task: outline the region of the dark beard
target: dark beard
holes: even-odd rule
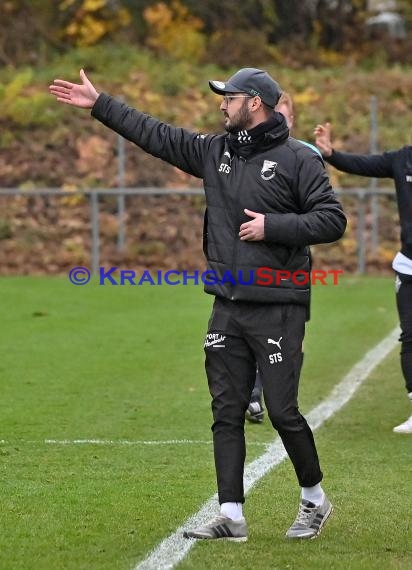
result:
[[[238,112],[234,116],[231,120],[230,126],[225,127],[226,131],[230,133],[235,134],[243,130],[247,130],[247,128],[250,123],[250,113],[248,108],[247,99],[245,99],[242,104]]]
[[[233,153],[246,159],[260,150],[274,146],[287,139],[289,135],[289,131],[284,116],[274,111],[273,114],[265,121],[248,130],[246,129],[227,135],[227,141],[229,148]]]

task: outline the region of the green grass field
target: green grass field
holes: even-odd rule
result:
[[[195,286],[153,287],[72,286],[65,278],[1,278],[2,306],[0,353],[0,570],[132,570],[146,554],[200,508],[215,492],[209,396],[203,370],[203,340],[212,299]],[[353,400],[315,433],[325,477],[324,486],[335,505],[335,514],[317,541],[287,542],[283,535],[296,514],[299,492],[289,460],[283,463],[257,484],[247,499],[245,510],[251,534],[248,543],[203,543],[196,545],[178,567],[183,569],[358,570],[412,569],[410,507],[412,438],[391,433],[394,425],[405,419],[410,411],[405,396],[397,348],[363,385]],[[397,323],[393,279],[352,277],[341,280],[338,286],[313,287],[312,319],[307,330],[300,402],[304,414],[321,400],[366,351],[387,335]],[[247,425],[248,461],[260,455],[275,435],[266,418],[263,425]],[[99,440],[95,443],[74,443],[78,440]]]

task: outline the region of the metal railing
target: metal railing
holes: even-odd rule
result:
[[[115,189],[102,187],[89,189],[69,191],[56,188],[41,188],[25,190],[13,188],[0,188],[0,196],[26,197],[31,196],[56,196],[60,197],[75,196],[89,197],[90,207],[91,233],[91,269],[93,274],[97,274],[100,263],[99,200],[101,196],[115,196],[119,199],[117,211],[118,223],[117,247],[120,252],[124,247],[126,235],[125,215],[126,211],[125,196],[172,196],[176,195],[193,196],[204,196],[203,188],[175,188],[171,189],[151,187]],[[392,188],[356,187],[335,190],[336,195],[340,197],[353,196],[357,202],[357,262],[358,272],[362,274],[366,272],[366,241],[365,237],[367,206],[371,203],[372,215],[377,212],[376,203],[380,196],[390,196],[395,198],[395,192]],[[373,248],[377,247],[378,235],[373,234]],[[372,219],[372,227],[376,228],[378,224],[377,220]]]

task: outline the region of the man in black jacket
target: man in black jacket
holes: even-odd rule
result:
[[[412,146],[407,146],[395,151],[386,152],[382,154],[364,155],[339,152],[333,149],[331,139],[331,127],[329,123],[315,127],[316,143],[323,155],[330,164],[339,170],[353,174],[378,178],[390,178],[394,179],[401,231],[401,249],[396,255],[393,261],[392,266],[396,274],[396,297],[401,329],[401,366],[409,399],[412,403]],[[412,415],[406,421],[393,428],[394,433],[412,434]]]
[[[212,427],[219,499],[221,507],[220,515],[201,528],[186,531],[184,536],[191,538],[247,540],[247,528],[242,509],[244,498],[243,476],[245,457],[244,421],[254,382],[257,362],[261,371],[266,405],[270,420],[279,433],[295,469],[301,489],[301,499],[298,516],[286,534],[291,538],[315,538],[333,509],[321,486],[322,474],[311,429],[299,411],[297,400],[301,350],[310,295],[308,245],[338,240],[346,228],[346,218],[332,190],[321,157],[291,137],[284,116],[273,111],[281,93],[279,86],[265,71],[244,67],[226,82],[210,81],[210,88],[223,97],[221,105],[226,133],[219,135],[202,135],[165,124],[104,94],[99,94],[82,70],[80,85],[57,79],[49,90],[60,102],[91,109],[92,116],[148,152],[193,175],[203,179],[207,205],[204,228],[204,249],[208,266],[214,277],[205,283],[205,291],[216,297],[205,341],[206,367],[214,420]]]

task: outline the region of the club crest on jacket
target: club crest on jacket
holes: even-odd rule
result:
[[[269,180],[273,178],[274,178],[278,164],[279,163],[267,160],[264,160],[263,165],[261,171],[261,178],[265,180]]]

